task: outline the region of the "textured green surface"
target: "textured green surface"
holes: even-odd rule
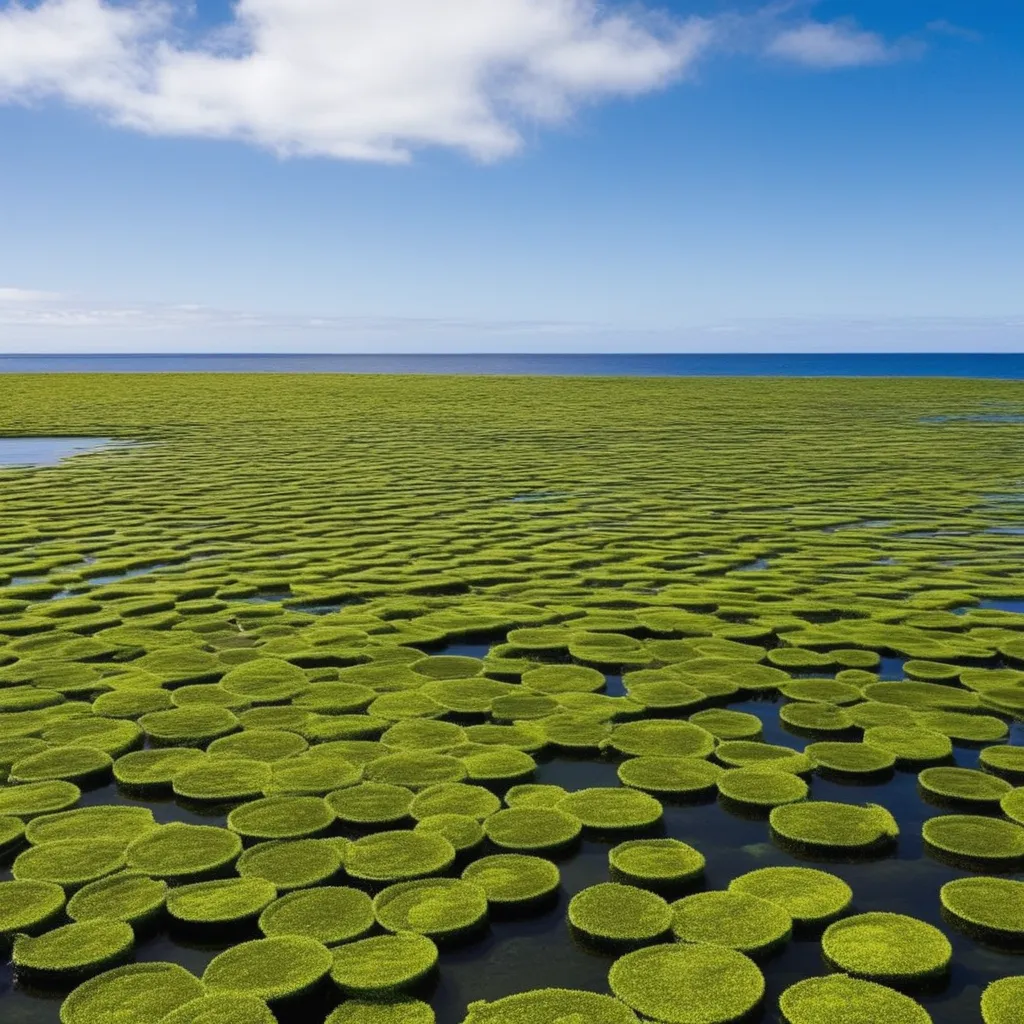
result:
[[[438,959],[437,946],[425,935],[407,934],[375,936],[338,947],[334,952],[331,978],[344,994],[381,995],[402,991],[413,985],[434,970]]]
[[[794,922],[802,924],[815,924],[837,917],[849,908],[853,899],[853,892],[848,884],[833,874],[811,868],[786,866],[758,869],[734,879],[729,885],[729,891],[748,894],[778,905],[790,915]]]
[[[627,1006],[613,998],[595,993],[562,989],[544,989],[511,996],[491,1002],[473,1002],[463,1024],[559,1024],[566,1021],[585,1021],[589,1024],[638,1024],[638,1018]]]
[[[672,925],[673,915],[666,901],[655,894],[637,887],[616,883],[602,883],[585,889],[575,895],[569,903],[568,919],[573,928],[588,938],[597,940],[626,943],[641,943],[654,940],[666,934]]]
[[[387,887],[374,898],[373,905],[375,918],[381,926],[394,933],[409,932],[428,936],[438,941],[476,929],[486,920],[489,900],[484,889],[470,881],[447,878],[434,878],[409,881]]]
[[[312,988],[327,975],[331,967],[331,954],[323,944],[307,937],[290,935],[254,940],[239,944],[214,957],[203,973],[203,982],[211,992],[255,997],[268,1002],[292,998]]]
[[[766,952],[782,944],[790,937],[793,921],[787,910],[779,902],[771,902],[741,890],[703,892],[685,897],[672,904],[672,929],[677,939],[684,942],[707,943],[724,946],[752,955]]]
[[[179,1007],[203,995],[203,985],[195,976],[176,964],[158,962],[130,965],[110,970],[86,982],[74,990],[60,1007],[61,1024],[124,1024],[127,1020],[133,1024],[158,1024]]]
[[[904,1024],[931,1024],[932,1018],[923,1007],[908,996],[881,984],[842,975],[836,975],[826,978],[808,978],[788,988],[780,997],[779,1008],[783,1021],[787,1024]]]
[[[944,973],[948,968],[952,955],[951,943],[939,929],[913,917],[887,912],[870,912],[843,919],[830,925],[821,938],[823,954],[829,962],[848,974],[873,980],[901,983],[913,983]]]
[[[329,947],[362,937],[373,928],[375,920],[372,900],[367,894],[352,888],[340,886],[319,886],[313,889],[289,893],[274,901],[264,910],[259,919],[259,927],[266,936],[285,935],[298,935],[316,939]]]

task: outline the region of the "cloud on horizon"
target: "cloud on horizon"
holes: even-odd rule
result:
[[[461,150],[482,161],[498,160],[519,150],[525,125],[563,123],[585,104],[659,90],[691,73],[701,58],[715,49],[737,49],[729,35],[742,23],[757,26],[754,42],[738,47],[821,70],[885,63],[903,56],[906,48],[848,22],[786,24],[790,4],[771,5],[755,16],[675,17],[636,4],[614,6],[591,0],[245,0],[236,0],[231,23],[197,38],[189,17],[191,6],[155,0],[41,0],[30,7],[20,0],[0,0],[0,103],[28,103],[51,98],[94,111],[116,125],[155,135],[239,140],[287,156],[313,156],[385,162],[405,162],[418,147],[437,146]]]

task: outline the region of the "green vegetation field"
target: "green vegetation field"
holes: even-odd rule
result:
[[[0,1018],[68,1024],[265,1024],[296,1019],[334,1024],[603,1024],[721,1024],[741,1020],[858,1024],[864,1021],[1015,1024],[1024,1012],[1024,600],[1024,386],[987,380],[657,379],[171,374],[0,376],[0,436],[85,435],[135,442],[42,468],[0,468],[0,937],[18,985],[0,998]],[[188,970],[148,954],[155,940],[171,944]]]

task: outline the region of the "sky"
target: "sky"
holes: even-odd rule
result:
[[[235,351],[636,351],[1024,350],[1024,4],[1016,0],[635,0],[177,0],[0,0],[0,352]]]

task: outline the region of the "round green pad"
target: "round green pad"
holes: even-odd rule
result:
[[[490,1003],[480,1001],[470,1004],[463,1024],[557,1024],[583,1022],[590,1024],[639,1024],[638,1018],[624,1003],[608,996],[582,991],[548,988],[510,996]]]
[[[276,897],[276,889],[269,881],[256,878],[236,878],[201,882],[172,889],[167,898],[167,910],[171,917],[182,922],[218,924],[239,921],[258,916]]]
[[[676,901],[672,906],[672,929],[678,939],[685,942],[708,943],[725,946],[750,954],[757,954],[778,946],[788,939],[792,930],[792,918],[782,906],[739,891],[709,891],[695,894]]]
[[[727,947],[705,944],[661,944],[628,953],[614,962],[609,973],[609,985],[615,996],[643,1016],[668,1024],[724,1024],[738,1020],[758,1006],[764,996],[765,980],[759,968],[745,955]]]
[[[257,844],[245,850],[237,861],[236,870],[240,876],[265,879],[273,884],[280,892],[320,884],[329,880],[340,871],[344,858],[345,840],[333,839],[306,839],[302,840],[273,840]]]
[[[126,858],[128,866],[157,878],[172,879],[185,879],[197,877],[220,870],[235,861],[242,849],[241,839],[230,831],[216,827],[171,823],[144,836],[128,847]]]
[[[906,915],[883,912],[871,912],[839,920],[828,927],[822,937],[822,953],[831,964],[850,975],[874,980],[894,982],[913,982],[942,974],[948,968],[952,955],[952,947],[944,934],[932,925]]]
[[[140,872],[124,871],[98,880],[83,887],[70,900],[67,907],[67,914],[73,921],[80,921],[104,918],[135,924],[147,920],[159,913],[164,906],[168,887],[165,881],[154,879]]]
[[[203,982],[209,991],[254,996],[267,1002],[295,997],[312,988],[329,973],[332,961],[330,951],[322,944],[312,939],[300,936],[279,936],[241,943],[219,954],[210,962],[203,974]]]
[[[504,849],[519,851],[548,850],[564,847],[572,843],[581,834],[582,824],[579,819],[558,809],[535,807],[516,807],[500,811],[489,817],[484,824],[485,833],[494,845]]]
[[[34,932],[56,917],[64,907],[66,898],[63,888],[55,883],[40,881],[0,881],[0,935],[9,935],[20,932]]]
[[[617,769],[618,777],[624,785],[651,793],[671,795],[676,797],[695,796],[713,791],[717,781],[723,772],[722,768],[710,762],[697,758],[648,756],[631,758],[623,762]]]
[[[341,822],[362,825],[385,825],[399,822],[408,817],[414,797],[412,790],[402,786],[380,783],[366,782],[328,794],[326,798],[327,804]]]
[[[277,1024],[277,1019],[264,1002],[258,998],[231,993],[207,995],[185,1004],[163,1019],[159,1024]]]
[[[868,849],[893,840],[898,834],[898,826],[888,811],[876,805],[861,806],[822,801],[808,801],[800,803],[784,805],[773,809],[769,817],[773,837],[810,849],[835,850]]]
[[[827,977],[808,978],[793,985],[781,994],[779,1008],[784,1024],[866,1024],[870,1022],[889,1024],[932,1024],[932,1017],[922,1006],[909,997],[881,984],[837,974]]]
[[[578,819],[586,828],[618,830],[640,829],[650,826],[661,819],[663,811],[661,803],[649,794],[626,788],[611,788],[595,787],[572,792],[558,804],[557,809]]]
[[[480,925],[487,917],[487,897],[484,890],[471,882],[447,878],[432,878],[399,883],[386,888],[375,897],[373,904],[375,917],[381,926],[392,932],[410,932],[426,935],[438,940],[469,931]]]
[[[376,936],[343,945],[334,950],[331,978],[345,994],[377,996],[404,990],[422,979],[435,968],[438,958],[437,946],[425,935],[407,934]]]
[[[982,771],[957,767],[931,767],[921,771],[918,776],[918,784],[924,792],[938,798],[958,802],[978,804],[997,804],[1002,797],[1011,790],[1010,784],[1006,781]]]
[[[687,844],[675,839],[641,839],[624,842],[614,847],[609,853],[609,864],[614,876],[624,881],[643,886],[674,885],[698,878],[703,874],[706,863],[704,855]]]
[[[769,769],[747,768],[724,772],[717,780],[718,792],[728,801],[752,807],[768,808],[801,801],[807,797],[809,790],[807,783],[798,776],[785,771],[773,771]]]
[[[269,905],[259,917],[259,927],[265,936],[284,935],[299,935],[311,938],[330,946],[360,938],[372,929],[375,923],[372,899],[366,894],[353,888],[337,886],[320,886],[312,889],[288,893]]]
[[[185,969],[173,963],[152,962],[125,966],[108,971],[84,983],[70,993],[60,1008],[61,1024],[123,1024],[127,1020],[133,1024],[160,1024],[169,1013],[204,994],[203,984]]]
[[[1004,878],[984,877],[959,878],[945,884],[940,891],[940,898],[944,910],[969,930],[976,930],[982,934],[991,933],[998,936],[1019,938],[1024,935],[1024,882]]]
[[[946,815],[929,819],[922,825],[922,835],[927,845],[944,854],[982,861],[1003,862],[1016,862],[1024,857],[1024,827],[1011,822],[982,816],[981,815]]]
[[[668,932],[672,923],[672,912],[665,900],[651,892],[633,886],[616,883],[602,883],[582,890],[573,897],[568,906],[568,920],[574,928],[589,938],[605,941],[639,943],[656,939]]]
[[[406,831],[389,831],[376,833],[357,840],[348,848],[345,863],[347,873],[352,877],[363,881],[378,882],[395,882],[442,873],[455,861],[455,848],[438,833]]]
[[[326,830],[334,820],[334,814],[323,798],[311,796],[276,796],[250,802],[235,809],[227,816],[228,828],[249,839],[294,839],[313,836]]]
[[[27,935],[16,936],[13,946],[12,958],[16,972],[22,974],[61,974],[80,975],[94,973],[125,959],[134,947],[134,932],[129,924],[115,921],[98,919],[80,923],[74,923],[55,929],[35,938]]]
[[[798,923],[810,924],[831,920],[846,911],[852,903],[853,892],[843,880],[829,873],[805,867],[769,867],[750,872],[735,879],[729,885],[729,891],[745,893],[779,905]]]
[[[435,1014],[429,1004],[418,1000],[407,999],[384,1002],[351,1000],[345,1003],[328,1016],[324,1024],[435,1024]]]
[[[467,866],[462,875],[463,879],[480,887],[484,892],[489,903],[496,904],[526,903],[543,898],[556,890],[560,883],[560,873],[557,866],[544,858],[517,854],[499,854],[479,859]]]
[[[68,888],[76,888],[116,871],[125,865],[124,845],[116,841],[76,840],[61,840],[41,844],[30,848],[19,854],[13,864],[12,871],[15,879],[53,882]]]
[[[984,1024],[1016,1024],[1021,1020],[1024,1013],[1024,976],[1014,976],[1001,979],[987,986],[982,994],[981,1008]]]

